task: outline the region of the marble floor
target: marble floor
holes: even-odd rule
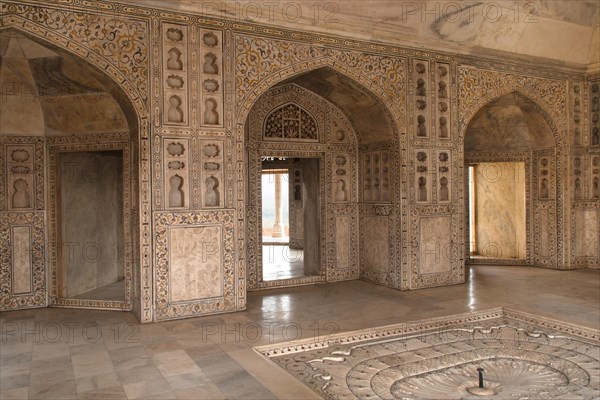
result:
[[[103,286],[81,294],[72,298],[78,299],[99,300],[108,300],[125,301],[125,283],[124,279],[122,279]]]
[[[504,306],[600,330],[600,270],[558,271],[525,267],[479,266],[468,269],[468,284],[408,292],[400,292],[361,281],[306,286],[248,293],[248,311],[231,314],[139,326],[130,313],[59,309],[43,309],[1,313],[0,318],[0,398],[63,399],[219,399],[311,399],[317,397],[310,389],[253,350],[255,346],[367,328]]]
[[[262,245],[263,253],[263,281],[271,281],[304,277],[304,257],[303,250],[290,249],[289,245],[284,245],[271,243]]]

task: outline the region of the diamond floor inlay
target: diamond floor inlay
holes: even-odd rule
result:
[[[467,399],[484,398],[507,399],[591,399],[600,397],[600,331],[590,329],[508,309],[495,309],[487,311],[426,320],[352,332],[314,340],[257,347],[257,351],[273,361],[325,399]],[[479,371],[482,375],[482,385],[479,380]]]

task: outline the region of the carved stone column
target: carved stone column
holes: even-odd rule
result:
[[[281,192],[282,178],[282,174],[276,172],[275,177],[275,224],[273,225],[272,236],[274,238],[282,238],[281,212]]]

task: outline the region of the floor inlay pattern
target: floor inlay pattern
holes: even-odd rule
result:
[[[516,311],[500,308],[482,312],[458,315],[347,333],[316,340],[258,347],[257,351],[273,361],[325,399],[460,399],[483,398],[506,399],[591,399],[600,397],[600,331],[585,328]],[[479,379],[479,368],[483,374],[483,396]]]

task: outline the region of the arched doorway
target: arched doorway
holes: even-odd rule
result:
[[[33,259],[25,259],[13,264],[12,282],[31,282],[12,294],[17,298],[36,295],[41,301],[28,306],[55,306],[131,310],[133,306],[135,256],[139,233],[135,223],[139,209],[137,194],[137,173],[138,116],[129,97],[113,79],[81,57],[27,33],[5,28],[0,33],[2,60],[0,80],[11,83],[12,90],[5,95],[7,113],[2,113],[3,152],[12,167],[8,170],[6,208],[27,220],[29,214],[42,217],[30,226],[17,227],[20,242],[12,244],[16,248],[33,248]],[[28,231],[41,231],[48,242],[47,257],[37,260],[38,239],[28,240]]]
[[[465,182],[467,226],[467,259],[469,263],[541,265],[557,263],[553,252],[557,241],[556,222],[556,200],[557,196],[556,167],[556,145],[553,131],[543,110],[529,98],[516,91],[502,96],[488,103],[477,112],[468,124],[465,135]]]
[[[399,170],[399,151],[393,120],[377,97],[359,83],[330,67],[323,67],[296,75],[274,85],[254,102],[245,125],[248,174],[246,217],[248,290],[360,278],[385,281],[394,274],[393,257],[395,230],[393,204],[399,200],[399,188],[394,186]],[[284,173],[283,186],[288,188],[288,207],[277,207],[278,221],[264,221],[264,175],[270,171]],[[269,257],[280,254],[288,255],[287,261],[295,261],[293,255],[302,254],[304,265],[299,274],[281,279],[264,279]],[[284,223],[284,249],[272,238],[271,226],[289,220],[287,231]],[[309,258],[319,265],[307,264],[307,254],[312,254]],[[316,250],[307,240],[316,240]],[[287,208],[288,220],[282,213]]]

